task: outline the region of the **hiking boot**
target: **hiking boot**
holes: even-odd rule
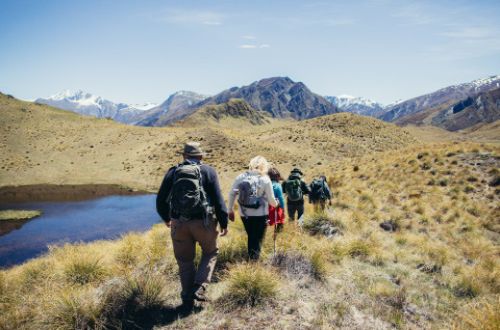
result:
[[[209,299],[206,295],[206,288],[204,285],[196,284],[195,285],[193,289],[193,299],[202,302],[208,302],[209,300]]]

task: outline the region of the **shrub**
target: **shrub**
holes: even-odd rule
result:
[[[230,268],[227,277],[228,282],[227,293],[220,297],[226,306],[254,306],[271,301],[277,296],[278,290],[278,286],[277,275],[272,271],[257,263],[243,263]]]

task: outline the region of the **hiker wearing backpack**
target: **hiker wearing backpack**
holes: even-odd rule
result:
[[[284,198],[282,188],[280,181],[282,180],[280,172],[276,168],[272,167],[268,172],[268,176],[270,177],[272,183],[274,195],[278,202],[278,206],[275,207],[270,205],[269,208],[269,225],[275,225],[275,233],[280,232],[283,227],[285,218],[285,214],[284,210],[285,206]]]
[[[266,231],[269,213],[269,205],[276,207],[278,204],[274,196],[273,187],[270,179],[268,175],[269,164],[265,158],[261,156],[256,156],[249,162],[249,170],[239,175],[233,183],[229,196],[229,219],[234,222],[234,205],[237,197],[239,208],[239,213],[244,225],[245,230],[248,236],[248,255],[250,260],[258,260],[260,255],[262,243]]]
[[[194,300],[201,301],[207,301],[205,294],[207,284],[210,282],[218,254],[217,239],[219,233],[217,229],[217,221],[220,227],[220,236],[225,236],[228,231],[227,209],[222,195],[216,171],[211,167],[202,163],[203,153],[198,142],[190,142],[185,144],[183,152],[183,162],[169,169],[162,183],[156,199],[156,209],[171,231],[174,254],[178,264],[182,290],[181,295],[183,302],[182,307],[190,311],[194,304]],[[196,271],[194,262],[196,242],[201,246],[202,256]]]
[[[331,192],[329,187],[325,176],[321,176],[318,178],[314,178],[310,185],[310,190],[309,197],[310,203],[312,203],[314,207],[315,212],[324,211],[326,207],[326,200],[328,200],[330,206],[332,205],[331,198]]]
[[[298,168],[294,168],[291,172],[287,180],[283,182],[282,187],[284,192],[287,196],[287,210],[290,222],[291,221],[292,223],[295,219],[295,213],[297,213],[297,219],[300,219],[304,212],[304,195],[309,194],[309,188],[306,183],[302,179],[303,172]]]

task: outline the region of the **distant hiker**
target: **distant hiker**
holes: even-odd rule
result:
[[[332,205],[331,198],[331,192],[329,187],[325,176],[321,176],[318,178],[314,178],[310,185],[310,189],[309,198],[310,202],[314,205],[315,212],[324,211],[326,206],[326,200],[328,200],[330,206]]]
[[[272,183],[274,195],[278,202],[279,203],[277,207],[270,205],[269,208],[269,225],[275,226],[275,232],[281,231],[284,223],[285,217],[285,213],[284,211],[285,205],[282,188],[280,182],[282,179],[280,172],[274,167],[268,171],[268,175],[270,178]]]
[[[234,221],[234,206],[237,195],[240,216],[243,222],[245,230],[248,236],[248,255],[250,260],[255,260],[259,259],[263,239],[264,239],[269,213],[269,205],[276,207],[278,204],[274,196],[272,183],[268,175],[269,164],[265,158],[261,156],[256,156],[249,162],[249,170],[239,175],[233,184],[229,196],[229,220]]]
[[[207,284],[210,282],[218,254],[217,239],[218,233],[216,219],[221,229],[221,236],[225,236],[228,231],[227,209],[220,188],[216,171],[211,167],[202,163],[203,153],[198,142],[187,142],[184,147],[182,163],[169,169],[161,185],[156,202],[157,211],[171,230],[174,254],[178,264],[182,289],[181,296],[184,308],[192,309],[195,300],[206,301],[205,293]],[[196,241],[200,245],[202,252],[201,260],[196,271],[194,263]]]
[[[298,168],[294,168],[291,172],[287,180],[283,182],[282,187],[284,192],[287,196],[287,209],[289,220],[293,222],[295,219],[295,213],[297,213],[297,219],[300,219],[304,212],[304,195],[307,195],[309,192],[309,188],[306,183],[302,179],[303,172]]]

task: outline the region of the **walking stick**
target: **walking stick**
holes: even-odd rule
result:
[[[275,218],[274,225],[273,242],[273,258],[277,257],[276,256],[276,250],[277,232],[277,219],[278,215],[277,208],[275,208]]]

